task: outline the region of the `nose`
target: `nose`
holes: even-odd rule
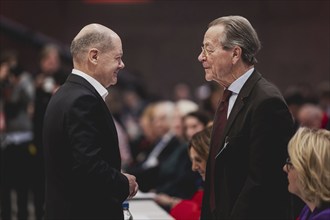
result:
[[[121,69],[123,69],[125,66],[124,62],[121,60],[119,67]]]
[[[282,168],[285,173],[288,173],[288,171],[286,167],[286,164],[284,164],[284,166]]]
[[[202,50],[198,57],[199,62],[205,61],[206,58]]]
[[[192,164],[192,171],[198,171],[198,164],[197,166],[196,162],[193,161]]]

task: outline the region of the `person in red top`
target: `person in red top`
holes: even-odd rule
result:
[[[203,196],[203,189],[198,189],[191,199],[187,200],[169,196],[164,194],[159,194],[155,199],[156,202],[164,207],[165,206],[170,207],[170,214],[177,220],[187,220],[185,219],[194,220],[199,220],[200,218],[201,209]],[[209,152],[210,138],[212,127],[213,126],[209,126],[201,131],[196,133],[192,138],[190,143],[188,147],[188,153],[190,157],[192,164],[192,170],[198,172],[201,176],[204,182],[205,178],[205,173],[207,160]]]

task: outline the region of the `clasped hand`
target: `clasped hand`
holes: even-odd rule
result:
[[[136,181],[136,177],[132,175],[125,173],[123,173],[127,178],[129,182],[129,197],[128,195],[127,199],[130,199],[134,197],[138,191],[139,187],[137,182]]]

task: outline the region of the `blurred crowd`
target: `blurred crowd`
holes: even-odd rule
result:
[[[165,195],[169,198],[189,199],[202,187],[202,177],[191,170],[192,163],[188,153],[189,144],[194,134],[206,128],[212,120],[219,100],[223,92],[221,88],[214,83],[207,82],[193,91],[186,83],[180,83],[175,86],[172,97],[166,99],[148,94],[141,79],[130,73],[119,74],[119,84],[110,89],[106,101],[115,121],[118,133],[122,164],[122,170],[136,176],[140,189],[145,192],[154,192],[159,195]],[[42,145],[42,129],[44,113],[50,98],[63,83],[70,72],[62,67],[59,49],[54,45],[47,45],[41,50],[39,63],[36,62],[37,72],[29,73],[21,66],[18,54],[13,50],[2,50],[0,57],[0,114],[1,168],[0,172],[1,184],[1,219],[9,219],[15,214],[18,219],[27,219],[29,215],[27,205],[28,201],[33,201],[35,218],[42,219],[44,212],[44,171]],[[312,128],[322,128],[330,130],[330,82],[326,81],[312,87],[308,83],[289,86],[283,93],[296,124],[296,130],[300,126]],[[169,211],[173,207],[172,200],[157,196],[157,202],[165,209]],[[17,213],[12,213],[12,192],[16,193]]]

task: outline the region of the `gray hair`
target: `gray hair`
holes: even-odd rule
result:
[[[224,25],[224,32],[220,40],[224,50],[233,48],[236,45],[242,48],[242,57],[243,61],[251,65],[256,64],[257,60],[255,57],[258,52],[261,48],[261,44],[259,40],[256,32],[250,23],[247,19],[241,16],[227,16],[225,17],[221,17],[214,20],[208,25],[208,28],[218,25]]]
[[[49,43],[51,44],[46,44],[42,49],[40,53],[40,60],[42,60],[46,58],[53,52],[57,53],[59,56],[60,50],[60,49],[57,45],[53,44]]]
[[[109,34],[105,32],[101,32],[96,30],[94,30],[87,33],[81,35],[83,36],[76,37],[73,41],[72,41],[70,49],[72,56],[74,60],[79,60],[84,52],[86,52],[92,47],[94,47],[98,49],[103,52],[104,51],[111,49],[112,45],[111,38]]]

